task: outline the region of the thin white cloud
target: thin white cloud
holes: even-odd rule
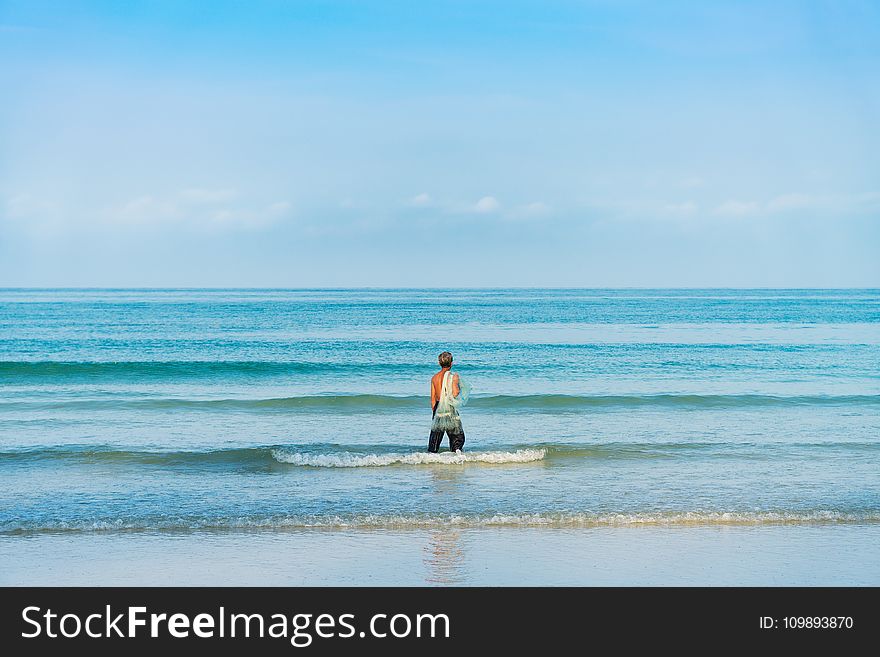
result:
[[[549,213],[551,209],[550,206],[543,202],[538,201],[536,202],[532,202],[525,206],[524,210],[528,213],[534,215],[541,215]]]
[[[209,214],[208,221],[197,220],[197,225],[202,228],[226,230],[255,230],[270,226],[289,214],[292,207],[291,203],[287,201],[278,201],[261,208],[250,208],[246,207],[219,209]]]
[[[66,219],[61,206],[52,200],[28,193],[19,193],[4,199],[0,196],[0,224],[6,224],[13,229],[35,237],[51,238],[64,230]]]
[[[761,205],[754,201],[749,201],[729,200],[717,206],[714,210],[714,214],[722,216],[737,217],[741,217],[750,216],[758,213],[761,209]]]
[[[428,206],[432,204],[432,200],[431,196],[427,193],[420,193],[410,199],[409,204],[413,206],[419,207],[423,207]]]
[[[484,196],[476,202],[472,208],[474,212],[485,214],[496,212],[501,206],[500,202],[493,196]]]
[[[794,193],[781,195],[774,198],[769,201],[766,206],[767,210],[772,212],[779,211],[786,211],[810,208],[815,206],[817,199],[805,194]]]
[[[158,198],[151,195],[143,195],[124,203],[115,214],[120,221],[128,223],[147,223],[171,220],[180,217],[181,213],[179,205],[174,201]]]
[[[550,205],[541,201],[537,201],[512,208],[505,216],[514,219],[536,219],[546,217],[552,213],[552,209]]]
[[[7,199],[4,205],[3,217],[13,220],[20,221],[25,221],[38,220],[47,216],[53,214],[58,210],[55,204],[48,201],[29,194],[18,194]]]
[[[676,203],[668,203],[662,207],[662,211],[664,214],[681,217],[686,217],[693,216],[698,210],[698,206],[696,202],[692,200],[688,200]]]
[[[831,194],[817,195],[801,193],[789,193],[778,195],[765,202],[730,200],[714,208],[714,214],[723,216],[742,217],[761,215],[768,216],[789,213],[809,213],[813,215],[822,215],[861,214],[880,210],[880,193],[874,192],[849,194]]]
[[[252,202],[237,201],[239,195],[231,190],[188,189],[168,196],[143,195],[130,200],[107,213],[114,223],[157,227],[170,224],[215,230],[219,228],[236,229],[253,229],[267,226],[289,214],[293,206],[288,200],[278,200],[263,206]]]
[[[286,214],[292,209],[292,204],[288,201],[278,201],[269,205],[266,210],[268,214],[277,216]]]

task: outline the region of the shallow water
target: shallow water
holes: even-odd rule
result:
[[[156,537],[211,531],[229,534],[225,550],[268,541],[265,534],[332,530],[338,544],[369,532],[455,532],[483,536],[511,530],[544,536],[592,536],[597,531],[653,531],[652,536],[677,536],[698,528],[765,529],[774,541],[816,530],[859,545],[880,526],[880,296],[878,290],[120,290],[0,290],[0,535],[12,578],[24,582],[25,546],[38,539],[41,549],[122,541],[136,552]],[[427,390],[437,353],[446,348],[456,355],[456,370],[473,385],[473,397],[462,413],[467,439],[464,454],[424,455],[430,412]]]

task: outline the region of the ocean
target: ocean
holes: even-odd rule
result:
[[[524,584],[880,584],[880,313],[880,290],[404,289],[220,290],[3,289],[0,297],[0,584]],[[471,399],[461,412],[466,438],[464,453],[426,454],[430,421],[429,380],[444,349],[454,353],[454,370],[472,386]]]

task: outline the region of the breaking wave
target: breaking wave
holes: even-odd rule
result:
[[[399,464],[406,465],[488,463],[493,464],[533,462],[545,459],[546,449],[527,449],[511,451],[480,451],[455,453],[449,452],[437,453],[415,452],[409,453],[363,454],[346,452],[323,454],[305,454],[283,449],[272,450],[274,458],[280,462],[301,466],[346,468],[387,466]]]

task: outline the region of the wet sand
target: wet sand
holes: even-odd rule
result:
[[[331,585],[591,586],[740,586],[880,586],[880,524],[798,525],[675,527],[607,527],[583,529],[494,528],[387,530],[326,530],[205,532],[36,534],[0,537],[0,585],[156,585],[282,586]]]

